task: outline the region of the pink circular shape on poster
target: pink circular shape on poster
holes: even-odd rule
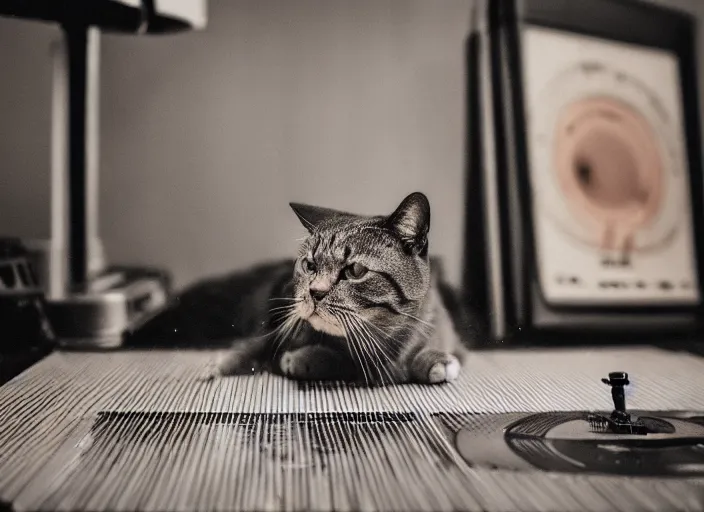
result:
[[[663,164],[658,149],[660,140],[645,118],[625,103],[608,97],[593,97],[577,101],[565,107],[557,122],[554,150],[554,158],[558,181],[567,202],[579,221],[590,229],[596,230],[603,249],[623,249],[631,246],[634,233],[657,216],[664,194]]]

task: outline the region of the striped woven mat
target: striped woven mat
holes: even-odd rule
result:
[[[441,386],[401,386],[371,390],[338,386],[301,386],[294,382],[267,375],[225,378],[208,381],[201,379],[219,354],[213,351],[133,351],[102,353],[55,353],[0,388],[0,501],[15,510],[110,511],[357,510],[462,510],[521,511],[704,510],[704,487],[699,480],[610,477],[483,469],[469,466],[459,456],[446,432],[434,419],[440,413],[451,427],[461,428],[463,414],[611,409],[610,395],[600,379],[611,371],[628,371],[633,380],[627,406],[638,410],[704,410],[704,358],[646,348],[622,349],[478,352],[471,356],[459,381]]]

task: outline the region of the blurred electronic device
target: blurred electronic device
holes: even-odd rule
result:
[[[55,336],[46,311],[44,292],[38,280],[27,251],[17,238],[0,238],[0,385],[5,383],[50,352],[55,342]]]
[[[690,335],[699,331],[702,308],[703,211],[697,66],[695,58],[696,21],[686,13],[634,0],[486,0],[478,3],[468,47],[469,166],[465,290],[485,311],[495,340],[542,338],[573,341],[577,338],[623,340],[629,337]]]
[[[171,292],[171,276],[167,271],[158,268],[113,266],[108,268],[91,279],[87,285],[59,300],[49,300],[47,304],[48,314],[58,338],[58,345],[64,348],[112,348],[122,346],[124,339],[132,331],[137,329],[166,306]]]
[[[52,49],[51,204],[51,242],[44,254],[47,258],[44,275],[48,310],[61,345],[67,347],[96,347],[120,346],[123,333],[134,329],[165,305],[170,291],[170,279],[168,271],[148,268],[109,267],[95,252],[100,240],[98,199],[99,195],[99,94],[100,32],[104,31],[136,35],[173,33],[205,28],[207,21],[207,0],[73,0],[57,2],[38,0],[0,0],[0,15],[58,23],[62,30]]]

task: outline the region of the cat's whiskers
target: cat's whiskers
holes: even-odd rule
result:
[[[274,340],[275,349],[272,356],[272,360],[276,360],[275,359],[279,351],[284,344],[286,339],[288,338],[287,334],[288,335],[292,329],[292,324],[287,324],[287,329],[278,332]]]
[[[298,317],[294,317],[292,322],[286,333],[283,334],[278,344],[277,345],[272,357],[272,360],[275,360],[277,354],[287,338],[290,339],[296,338],[301,329],[303,325],[303,321]]]
[[[428,327],[424,325],[418,324],[414,322],[410,322],[400,328],[406,331],[408,336],[419,335],[422,339],[427,340],[434,334],[435,328]]]
[[[277,341],[282,334],[288,327],[292,323],[294,318],[293,316],[293,312],[284,313],[284,316],[279,325],[273,330],[271,334],[275,335],[275,341]]]
[[[267,300],[272,301],[286,301],[299,302],[303,301],[303,298],[295,297],[272,297]]]
[[[379,327],[360,315],[350,308],[334,305],[327,305],[331,309],[336,309],[352,315],[373,327],[380,332],[387,338],[395,341],[400,344],[401,342]],[[407,317],[421,324],[413,330],[415,331],[419,331],[427,337],[431,335],[435,328],[432,324],[417,317],[411,314],[400,311],[396,312],[402,316]],[[424,331],[424,329],[428,329],[428,331]]]
[[[369,386],[369,379],[367,375],[364,362],[359,353],[357,349],[357,343],[355,333],[353,327],[350,325],[348,320],[341,316],[338,318],[344,329],[346,337],[349,341],[349,345],[355,353],[355,356],[359,362],[361,367],[366,385]]]
[[[375,337],[368,327],[362,323],[358,319],[354,321],[356,321],[359,328],[379,350],[386,358],[390,364],[394,364],[393,359],[389,355],[382,343],[382,341]]]
[[[388,365],[383,362],[379,356],[380,363],[385,370],[388,376],[391,383],[395,382],[395,378],[392,372],[396,364],[394,360],[384,348],[379,338],[374,336],[369,329],[364,326],[366,334],[370,341],[372,343],[377,347],[378,351],[377,353],[381,353],[385,357],[388,362]]]
[[[289,338],[294,328],[298,327],[301,321],[300,317],[296,315],[294,310],[289,311],[291,312],[285,313],[284,319],[280,325],[276,327],[272,334],[275,334],[274,342],[275,346],[275,350],[272,357],[274,360],[285,340]]]
[[[361,352],[370,363],[374,365],[377,371],[377,375],[382,379],[381,371],[379,367],[376,362],[375,357],[374,351],[370,349],[368,342],[360,331],[353,329],[356,337],[359,342],[359,348]],[[369,373],[372,374],[371,367]]]
[[[295,302],[291,304],[281,305],[283,306],[277,306],[269,309],[269,313],[274,320],[279,320],[283,316],[285,320],[284,321],[288,320],[288,316],[294,316],[296,313],[296,309],[298,305],[303,299],[300,299]]]
[[[386,339],[393,341],[398,344],[401,344],[402,342],[383,329],[376,325],[372,322],[359,314],[349,309],[336,306],[331,306],[331,309],[338,309],[342,314],[347,314],[356,319],[380,332]],[[384,342],[387,340],[379,340]]]
[[[365,346],[370,356],[374,356],[378,363],[373,360],[373,362],[378,371],[382,384],[384,383],[384,377],[382,374],[382,369],[386,374],[391,384],[394,380],[393,376],[388,366],[383,362],[379,356],[379,353],[383,354],[391,365],[394,364],[392,360],[376,338],[371,333],[361,322],[359,318],[355,318],[351,315],[348,314],[348,320],[357,327],[359,331],[358,333],[365,342]],[[378,350],[373,350],[374,346]],[[368,350],[368,348],[372,348],[372,350]]]
[[[362,322],[366,321],[360,316],[347,313],[352,324],[353,322],[359,330],[361,334],[365,335],[365,337],[370,339],[382,352],[387,358],[391,363],[391,360],[385,350],[379,344],[377,340],[375,340],[373,335],[367,326]]]
[[[346,318],[351,325],[354,335],[361,348],[375,366],[381,383],[384,384],[384,371],[388,377],[390,382],[395,381],[388,368],[381,359],[378,354],[379,350],[387,359],[391,360],[388,355],[373,339],[360,321],[355,318],[353,314],[345,313]],[[378,350],[374,350],[373,344],[375,345]]]
[[[367,356],[375,366],[382,384],[384,383],[384,377],[382,369],[391,383],[396,381],[389,367],[394,367],[394,362],[388,351],[391,347],[390,341],[400,344],[402,342],[367,319],[355,312],[347,308],[337,306],[333,306],[329,308],[336,311],[347,319],[347,323],[351,325],[349,330],[352,338],[351,342],[359,345],[359,349]],[[368,325],[381,333],[385,337],[381,339],[370,331]],[[389,364],[388,365],[382,360],[381,355],[385,357]]]
[[[269,309],[269,312],[272,313],[276,311],[285,310],[283,311],[290,310],[291,310],[295,308],[297,304],[287,304],[289,305],[279,306]]]
[[[401,344],[403,342],[398,339],[369,320],[361,316],[362,315],[355,314],[354,317],[360,321],[366,326],[372,327],[383,335],[385,339],[393,341],[397,344]]]
[[[290,315],[286,320],[282,327],[280,332],[281,334],[280,339],[283,340],[289,337],[293,330],[297,325],[301,321],[299,317],[294,315]]]
[[[293,312],[288,312],[284,311],[282,312],[278,312],[274,313],[271,315],[271,319],[278,322],[285,322],[289,320],[289,316],[293,317]],[[281,328],[281,326],[278,327]]]
[[[296,310],[297,304],[292,304],[294,305],[290,305],[273,308],[268,311],[273,320],[279,320],[283,316],[285,317],[296,314]]]
[[[432,324],[417,317],[411,314],[400,311],[397,311],[398,314],[416,321],[423,325],[429,327],[427,328],[433,329],[434,327]]]

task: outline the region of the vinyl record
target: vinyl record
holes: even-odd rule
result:
[[[522,471],[543,471],[565,473],[585,473],[626,476],[704,477],[704,416],[697,413],[642,413],[638,418],[657,432],[644,435],[612,434],[594,431],[587,419],[587,412],[557,412],[553,413],[491,415],[491,418],[474,418],[456,433],[455,442],[458,450],[467,463],[473,466]]]

